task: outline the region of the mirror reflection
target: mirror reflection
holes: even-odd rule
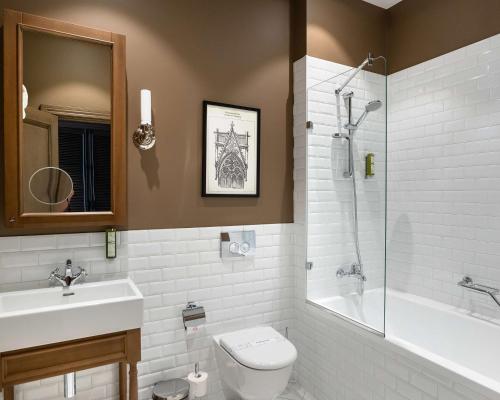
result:
[[[53,167],[45,167],[36,171],[31,177],[29,183],[29,190],[32,198],[38,202],[38,207],[43,209],[46,206],[52,206],[46,209],[46,211],[61,212],[67,211],[70,207],[71,201],[73,194],[73,181],[67,172],[59,168]]]
[[[112,52],[109,46],[38,31],[24,30],[22,34],[23,52],[23,124],[21,136],[21,157],[23,201],[22,208],[24,213],[52,212],[95,212],[111,210],[111,100]]]

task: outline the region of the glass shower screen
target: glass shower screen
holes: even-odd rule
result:
[[[307,70],[308,78],[307,101],[307,235],[307,301],[380,334],[384,334],[385,301],[386,172],[386,75],[360,70],[340,93],[335,92],[356,70],[350,69],[324,81],[325,70],[311,68]],[[337,68],[341,67],[332,63]]]

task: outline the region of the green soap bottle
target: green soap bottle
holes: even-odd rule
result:
[[[111,259],[116,258],[117,254],[116,240],[117,232],[116,228],[108,228],[110,229],[106,229],[105,233],[106,237],[106,258]]]
[[[371,177],[375,175],[375,170],[374,157],[375,157],[374,153],[368,153],[365,158],[365,176],[366,178]]]

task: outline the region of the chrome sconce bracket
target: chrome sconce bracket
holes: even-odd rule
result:
[[[154,129],[151,124],[141,124],[138,128],[133,135],[133,142],[135,146],[141,150],[148,150],[152,148],[155,144],[156,138],[154,131]]]

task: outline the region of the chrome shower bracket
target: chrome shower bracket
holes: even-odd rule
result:
[[[345,127],[348,131],[348,135],[345,137],[348,142],[348,161],[347,170],[343,174],[344,178],[352,178],[354,171],[354,163],[353,156],[354,158],[353,149],[353,136],[356,129],[351,129],[350,125],[352,124],[352,104],[353,92],[349,92],[345,98],[348,115],[348,122]]]

